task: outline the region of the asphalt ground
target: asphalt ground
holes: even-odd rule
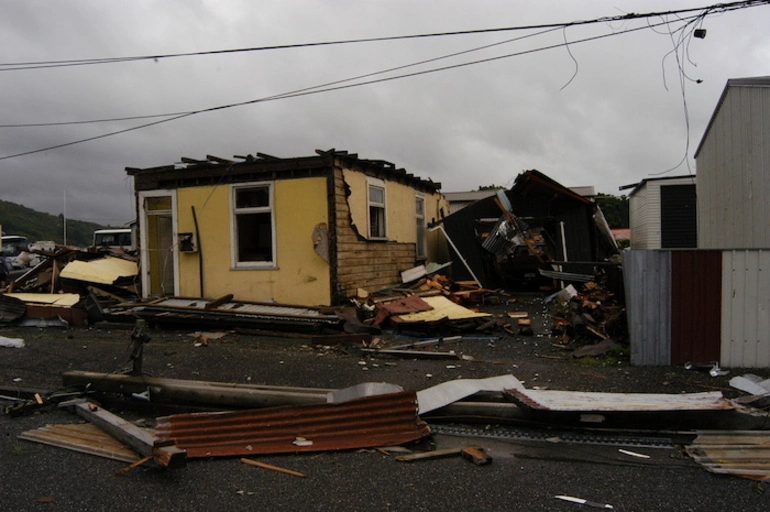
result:
[[[416,450],[474,445],[483,447],[493,458],[492,464],[478,466],[458,456],[404,463],[377,450],[367,450],[262,456],[254,459],[304,473],[305,479],[246,465],[237,458],[191,459],[184,469],[163,470],[141,467],[117,476],[124,463],[18,439],[19,433],[51,424],[79,423],[79,419],[66,411],[47,406],[30,415],[16,418],[0,414],[0,502],[5,511],[130,511],[137,510],[234,511],[238,510],[431,511],[463,510],[506,511],[575,511],[586,506],[559,500],[553,496],[567,495],[612,505],[615,510],[640,511],[770,511],[770,484],[707,472],[684,454],[681,445],[627,447],[611,444],[575,444],[555,439],[528,441],[498,437],[437,434],[406,447]],[[499,316],[507,311],[528,310],[533,320],[533,336],[510,335],[502,331],[466,334],[459,341],[447,341],[438,349],[455,351],[475,359],[439,360],[369,357],[335,345],[312,345],[308,338],[231,333],[197,347],[192,330],[150,330],[151,341],[144,348],[143,371],[157,377],[301,387],[342,388],[365,382],[389,382],[415,391],[456,378],[482,378],[511,373],[531,387],[591,391],[676,393],[721,390],[729,397],[742,394],[728,386],[729,377],[745,371],[733,368],[728,376],[716,377],[678,367],[633,367],[617,353],[609,358],[574,359],[551,335],[548,309],[538,297],[527,297],[509,305],[481,308]],[[120,328],[1,328],[0,336],[25,339],[25,348],[0,348],[0,385],[54,390],[62,387],[61,373],[70,370],[117,372],[129,368],[131,326]],[[152,424],[155,418],[178,410],[120,399],[110,401],[109,410],[126,418]],[[385,345],[411,341],[390,331],[381,336]],[[644,460],[618,452],[620,447],[650,456]],[[493,433],[497,425],[485,424],[472,427]]]

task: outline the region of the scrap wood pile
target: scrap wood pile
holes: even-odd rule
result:
[[[552,334],[558,338],[560,347],[572,350],[578,349],[572,354],[577,357],[601,355],[619,343],[628,343],[628,330],[625,307],[617,301],[614,295],[603,286],[594,282],[587,282],[582,285],[579,292],[571,285],[545,300],[555,299],[555,306],[551,314],[553,320]]]
[[[1,307],[8,306],[19,312],[16,316],[1,315],[3,320],[8,322],[27,319],[49,320],[67,325],[84,325],[103,304],[116,303],[138,296],[138,266],[135,257],[125,252],[116,253],[90,252],[61,247],[53,251],[34,251],[45,258],[40,263],[10,283],[6,289]]]
[[[354,301],[358,308],[364,324],[377,328],[392,328],[397,330],[436,334],[486,330],[497,326],[497,320],[491,319],[492,315],[478,311],[478,305],[508,303],[508,295],[500,290],[483,289],[476,281],[454,281],[442,275],[425,276],[406,286],[387,289],[372,293],[360,289]]]

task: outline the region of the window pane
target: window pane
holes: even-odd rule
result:
[[[416,213],[417,217],[422,218],[424,218],[425,212],[425,202],[424,198],[420,197],[416,197]]]
[[[236,216],[237,221],[238,241],[238,262],[268,262],[272,261],[272,238],[271,213],[267,213],[240,214]]]
[[[386,236],[385,229],[385,209],[381,207],[370,206],[369,210],[370,218],[370,236],[373,237],[383,238]]]
[[[266,207],[270,207],[269,187],[256,187],[252,188],[242,188],[236,190],[236,208],[245,208]]]
[[[172,206],[171,196],[160,196],[158,197],[149,197],[145,198],[145,206],[146,210],[152,211],[171,210]]]
[[[384,204],[384,189],[377,187],[373,186],[369,186],[369,201],[375,203]]]

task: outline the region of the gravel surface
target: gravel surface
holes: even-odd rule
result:
[[[404,463],[374,450],[258,457],[264,461],[308,474],[304,479],[243,465],[237,458],[191,460],[185,469],[164,471],[140,468],[115,477],[123,463],[17,439],[19,433],[48,424],[75,423],[79,420],[65,411],[46,407],[33,415],[16,418],[0,415],[0,496],[5,510],[97,511],[102,510],[426,510],[577,510],[578,505],[554,499],[554,495],[565,494],[613,505],[618,510],[769,511],[768,484],[709,473],[682,454],[681,446],[633,449],[651,454],[651,460],[631,459],[618,453],[617,446],[539,445],[527,448],[526,443],[487,438],[435,435],[412,448],[482,445],[494,458],[492,465],[478,467],[459,457]],[[465,359],[430,360],[364,356],[339,345],[312,345],[307,337],[273,337],[231,332],[198,348],[192,331],[152,329],[144,351],[143,372],[156,377],[301,387],[342,388],[364,382],[387,382],[418,390],[453,379],[513,374],[532,388],[595,391],[675,393],[721,390],[728,398],[743,394],[729,387],[729,378],[749,371],[731,368],[728,376],[716,377],[678,367],[631,367],[625,350],[608,357],[576,359],[551,336],[549,312],[540,297],[522,297],[512,304],[481,308],[495,315],[527,309],[533,320],[533,336],[513,336],[502,332],[465,334],[460,341],[445,341],[438,349],[454,351]],[[114,372],[129,368],[131,326],[120,328],[45,329],[8,327],[0,329],[0,336],[24,338],[26,346],[20,349],[0,348],[0,387],[18,386],[53,390],[62,386],[61,373],[70,370]],[[148,423],[169,411],[119,402],[111,410],[130,419],[144,418]],[[386,345],[415,341],[390,331],[379,336]]]

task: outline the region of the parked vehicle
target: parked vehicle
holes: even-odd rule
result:
[[[94,231],[93,246],[97,248],[101,248],[122,249],[126,251],[130,251],[135,250],[136,246],[134,240],[133,230],[130,228],[117,228],[113,229],[102,229]]]
[[[3,255],[5,256],[8,263],[13,269],[21,269],[29,266],[25,259],[20,257],[22,254],[27,252],[28,246],[28,240],[26,237],[18,235],[4,235],[1,242]]]

